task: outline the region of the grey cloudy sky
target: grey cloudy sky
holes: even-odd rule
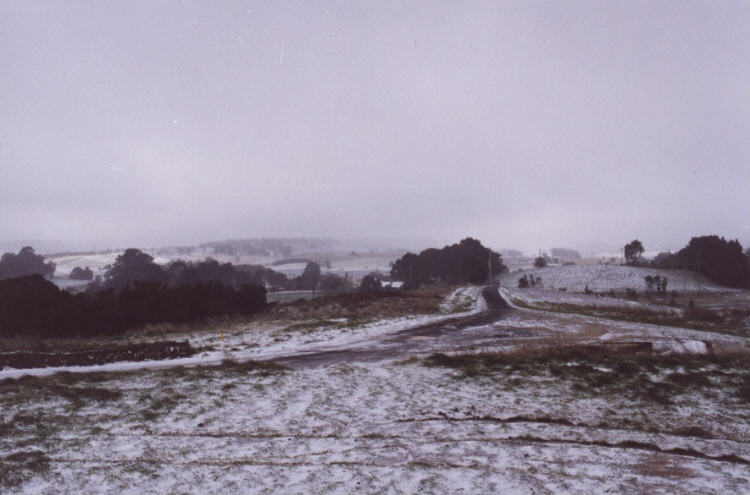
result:
[[[162,245],[259,236],[427,236],[449,242],[471,234],[496,247],[532,248],[625,242],[637,236],[648,246],[678,249],[693,235],[714,234],[750,241],[750,2],[742,1],[431,2],[59,1],[6,0],[0,3],[0,239],[56,239],[91,245]]]

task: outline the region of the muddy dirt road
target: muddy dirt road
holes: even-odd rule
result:
[[[453,351],[480,346],[491,346],[500,344],[504,339],[521,336],[530,332],[502,330],[502,320],[516,311],[499,293],[497,287],[487,287],[481,291],[487,306],[487,310],[471,316],[450,319],[406,329],[346,348],[339,348],[298,353],[277,357],[274,361],[292,368],[316,367],[346,362],[365,362],[399,358],[428,353]]]

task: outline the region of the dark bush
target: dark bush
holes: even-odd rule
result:
[[[322,276],[319,285],[319,289],[323,291],[336,291],[341,290],[345,288],[345,282],[343,278],[337,275],[333,274],[327,274]]]
[[[53,277],[55,270],[55,264],[52,262],[45,263],[43,256],[35,254],[33,247],[22,247],[18,254],[4,253],[0,259],[0,279],[14,278],[28,275],[37,274],[47,277]]]
[[[88,266],[84,269],[77,267],[73,268],[69,276],[70,280],[93,280],[93,272]]]
[[[417,255],[412,253],[407,253],[395,262],[391,270],[391,275],[394,280],[404,281],[412,286],[442,282],[451,284],[472,283],[478,284],[486,282],[488,277],[488,269],[490,264],[493,277],[507,270],[499,254],[483,246],[480,241],[472,238],[465,238],[458,243],[438,249],[432,248],[424,250]]]
[[[708,236],[693,237],[687,246],[675,254],[661,253],[651,262],[651,266],[662,269],[686,269],[704,275],[718,284],[738,288],[750,288],[750,265],[747,255],[743,253],[741,244],[736,240],[727,241],[722,237],[712,235]]]
[[[208,317],[235,314],[252,314],[266,307],[266,292],[264,287],[245,285],[237,289],[218,283],[211,283],[173,287],[154,282],[137,282],[118,291],[108,289],[80,294],[71,294],[61,290],[38,274],[19,278],[0,281],[0,336],[30,335],[64,337],[103,334],[114,334],[150,323],[179,323]]]
[[[380,277],[375,274],[371,273],[363,277],[360,283],[360,289],[366,291],[377,290],[381,289],[382,285]]]

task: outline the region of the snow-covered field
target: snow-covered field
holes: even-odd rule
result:
[[[577,292],[583,292],[587,285],[591,291],[600,292],[612,290],[620,291],[630,288],[641,292],[645,289],[644,277],[648,275],[654,275],[666,276],[668,280],[667,290],[688,291],[722,291],[727,289],[718,286],[706,278],[689,271],[679,270],[660,270],[649,268],[635,267],[620,265],[569,265],[523,270],[504,274],[501,278],[501,285],[508,287],[517,287],[519,278],[526,274],[541,277],[545,288],[556,289],[564,288],[568,291]]]
[[[631,398],[614,394],[583,393],[543,368],[536,372],[503,372],[465,379],[453,370],[394,363],[347,364],[282,372],[225,367],[156,370],[134,374],[67,375],[0,384],[3,392],[0,447],[0,477],[4,477],[3,493],[527,493],[748,493],[750,468],[742,459],[750,459],[750,419],[746,405],[726,391],[703,388],[675,397],[671,403],[634,402]]]
[[[479,352],[512,351],[580,343],[650,341],[656,352],[700,353],[747,349],[748,338],[709,331],[614,320],[598,316],[515,308],[496,320],[455,327],[457,319],[481,316],[486,308],[477,287],[460,288],[446,298],[439,313],[364,321],[264,319],[168,336],[212,349],[182,360],[112,364],[54,374],[57,370],[0,370],[0,492],[5,493],[724,493],[750,493],[750,372],[745,364],[687,357],[655,365],[535,361],[469,375],[449,367],[423,365],[432,352],[475,355]],[[550,290],[521,291],[507,286],[503,294],[530,302],[554,301],[586,306],[595,296]],[[628,280],[626,267],[607,267],[612,271],[601,291]],[[255,363],[270,359],[289,365],[287,370]],[[329,353],[337,359],[305,361],[304,357]],[[367,352],[378,360],[356,359]],[[631,276],[642,281],[642,271]]]

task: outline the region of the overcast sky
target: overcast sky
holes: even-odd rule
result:
[[[750,1],[425,2],[67,1],[2,0],[0,14],[0,240],[55,239],[91,246],[188,244],[225,238],[285,236],[389,237],[424,236],[451,242],[470,234],[497,248],[577,247],[599,243],[621,245],[637,236],[650,249],[683,247],[692,235],[713,234],[750,241]]]

